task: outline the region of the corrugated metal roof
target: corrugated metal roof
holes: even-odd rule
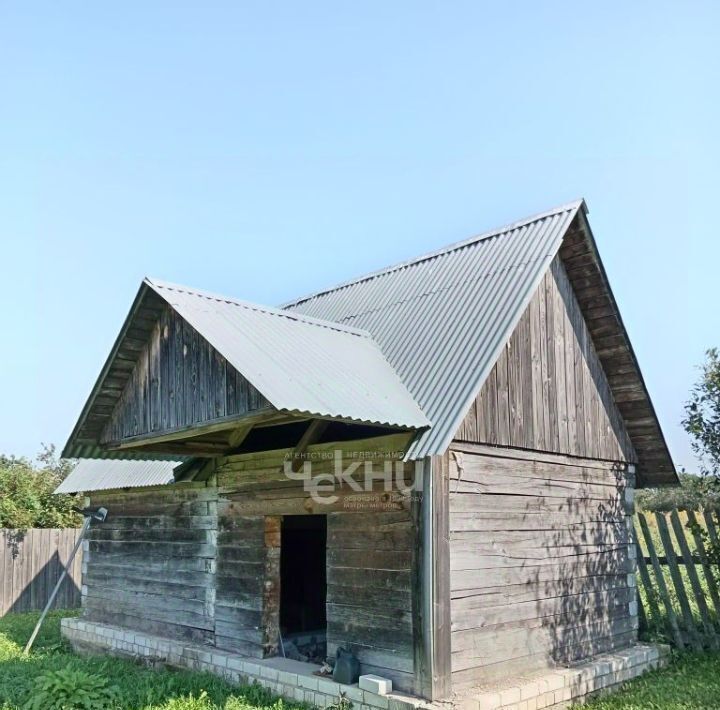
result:
[[[359,381],[348,383],[346,355],[363,351],[374,364],[383,355],[391,367],[379,367],[379,380],[391,382],[394,393],[398,377],[408,390],[413,412],[433,422],[409,450],[408,458],[419,458],[444,452],[555,255],[579,210],[587,211],[582,199],[403,263],[288,303],[282,311],[149,280],[143,286],[170,302],[223,354],[235,353],[236,359],[228,358],[277,408],[346,418],[345,407],[359,390],[363,416],[375,422],[398,420],[393,397],[374,405],[378,390],[374,380],[364,380],[358,368]],[[674,472],[660,431],[659,445]],[[603,271],[600,285],[610,293]],[[316,380],[320,387],[303,386]],[[138,480],[146,480],[138,468]]]
[[[82,459],[55,491],[55,493],[76,493],[111,489],[144,487],[169,484],[173,482],[173,470],[181,462],[175,461],[139,460]]]
[[[378,344],[388,360],[433,424],[409,449],[408,458],[413,459],[444,452],[526,307],[539,282],[559,248],[564,234],[584,202],[577,201],[553,210],[453,245],[438,251],[292,302],[283,307],[291,311],[367,330]]]
[[[123,460],[174,461],[190,457],[184,457],[176,455],[145,452],[139,453],[134,451],[116,450],[109,450],[102,447],[95,443],[91,444],[71,443],[72,439],[66,445],[62,453],[63,458],[74,459],[82,459],[89,458]]]
[[[430,423],[368,332],[352,327],[229,298],[147,278],[145,282],[159,295],[280,411],[414,429],[426,428]]]

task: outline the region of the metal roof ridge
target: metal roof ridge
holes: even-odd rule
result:
[[[579,198],[556,207],[453,243],[410,259],[388,266],[324,289],[319,290],[284,303],[279,308],[287,309],[326,294],[391,273],[465,247],[478,242],[502,235],[541,220],[566,212],[576,211],[582,208],[584,212],[589,212],[584,198]]]
[[[292,312],[276,307],[243,300],[214,293],[195,288],[150,277],[145,277],[143,281],[166,300],[167,298],[163,291],[175,291],[207,300],[220,302],[308,324],[361,337],[372,339],[371,335],[368,331],[339,323]]]

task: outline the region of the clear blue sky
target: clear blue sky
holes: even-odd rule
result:
[[[720,4],[712,2],[504,2],[335,2],[76,3],[0,3],[0,243],[1,247],[0,452],[33,455],[43,441],[64,444],[144,275],[151,275],[273,305],[583,195],[600,251],[677,464],[693,467],[689,444],[679,425],[683,404],[707,347],[720,344],[718,204],[720,50]]]

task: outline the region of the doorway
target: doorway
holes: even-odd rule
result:
[[[327,517],[323,515],[283,516],[281,534],[280,579],[280,624],[285,656],[315,662],[324,660],[326,655],[326,600],[327,584],[326,573]]]

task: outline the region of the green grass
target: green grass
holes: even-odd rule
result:
[[[626,684],[622,690],[579,707],[586,710],[717,710],[720,706],[720,654],[707,654],[703,655],[683,654],[677,657],[669,667],[648,673],[640,678]]]
[[[56,612],[49,616],[30,657],[23,657],[22,649],[33,628],[38,614],[7,615],[0,620],[0,710],[19,710],[29,698],[34,679],[45,671],[65,668],[78,669],[107,678],[110,685],[116,686],[123,700],[116,710],[251,710],[255,709],[300,710],[309,706],[282,701],[258,686],[246,687],[233,686],[210,674],[148,669],[128,661],[104,657],[76,657],[62,642],[59,631],[60,618],[70,612]],[[584,710],[717,710],[720,706],[720,654],[695,655],[685,654],[677,656],[669,668],[653,672],[627,684],[616,693],[583,706]]]
[[[73,612],[56,612],[49,615],[29,657],[22,656],[22,650],[38,618],[38,614],[9,614],[0,619],[0,710],[19,710],[29,698],[35,678],[46,671],[67,668],[78,669],[107,678],[110,685],[117,687],[122,701],[117,710],[232,710],[270,709],[277,710],[299,710],[308,706],[281,700],[259,686],[233,686],[211,674],[149,669],[129,661],[106,657],[82,657],[74,655],[60,637],[60,618]]]

